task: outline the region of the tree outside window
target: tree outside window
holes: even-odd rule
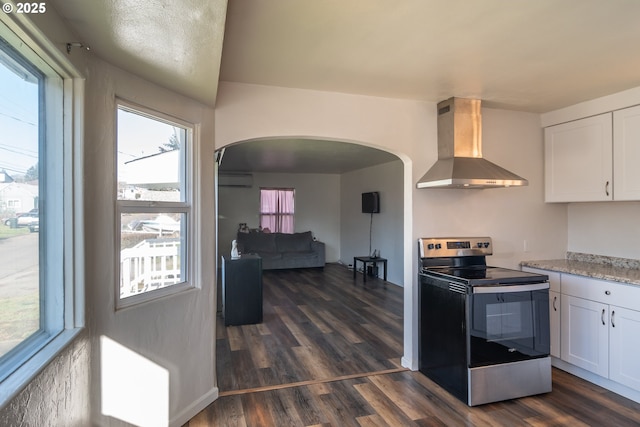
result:
[[[260,225],[263,230],[272,232],[289,233],[294,233],[294,216],[295,210],[294,205],[295,193],[295,189],[273,188],[261,188],[260,193]]]

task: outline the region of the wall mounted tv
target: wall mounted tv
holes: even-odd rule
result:
[[[362,193],[362,213],[380,213],[380,198],[378,192],[368,192],[366,193]]]

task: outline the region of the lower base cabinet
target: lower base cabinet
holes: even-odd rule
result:
[[[610,347],[610,365],[609,378],[614,381],[636,390],[640,390],[640,311],[631,310],[615,306],[610,307],[611,312],[610,317],[611,324],[609,341]]]
[[[577,375],[606,387],[640,403],[640,286],[597,279],[573,274],[561,273],[523,266],[523,270],[548,275],[550,284],[549,299],[551,355],[558,359],[558,365]]]
[[[561,335],[562,339],[561,348],[561,359],[572,364],[607,378],[609,374],[609,309],[608,305],[568,295],[562,295],[562,304]]]
[[[561,359],[567,362],[640,393],[640,364],[637,359],[640,352],[640,310],[634,309],[640,306],[640,287],[637,286],[562,273],[561,280]]]

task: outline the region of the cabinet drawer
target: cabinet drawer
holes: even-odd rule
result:
[[[618,306],[635,310],[640,310],[640,287],[636,286],[569,274],[561,274],[561,286],[563,294],[570,295],[590,300]]]

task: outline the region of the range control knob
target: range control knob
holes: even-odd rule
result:
[[[439,243],[438,242],[435,246],[436,249],[441,249],[442,247],[443,246]]]
[[[489,242],[484,242],[483,246],[485,247],[483,248],[488,248],[489,246]]]
[[[427,246],[427,247],[429,250],[433,250],[435,246],[433,243],[429,243]]]
[[[482,242],[478,242],[477,245],[478,248],[482,248],[483,247],[483,243]]]

